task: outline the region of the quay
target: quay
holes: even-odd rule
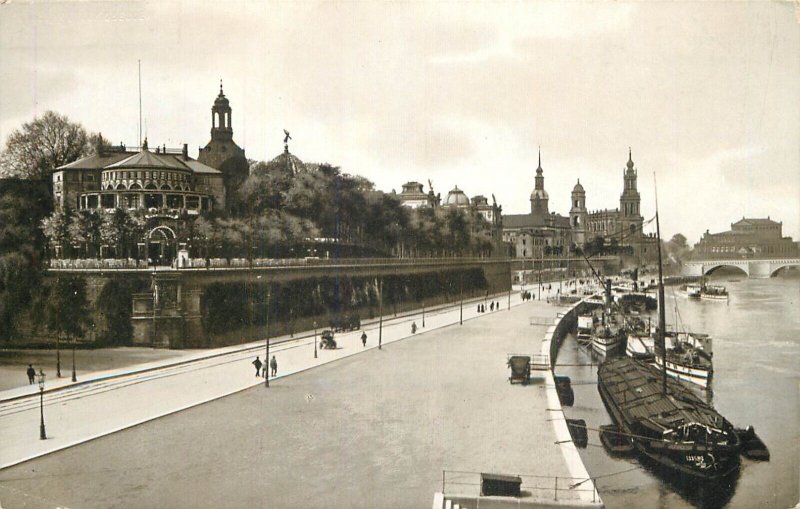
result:
[[[545,381],[522,387],[507,384],[506,353],[516,351],[538,352],[559,308],[537,300],[523,303],[515,291],[510,312],[505,295],[496,295],[501,311],[476,313],[476,300],[464,305],[464,326],[459,326],[459,306],[451,307],[426,315],[426,326],[409,339],[411,321],[422,324],[419,314],[384,321],[383,350],[378,350],[376,324],[367,325],[368,348],[361,347],[358,332],[337,335],[339,350],[320,350],[315,361],[311,337],[278,343],[272,349],[279,362],[278,376],[266,390],[250,364],[257,352],[248,351],[105,381],[44,395],[49,438],[41,442],[36,435],[38,408],[28,397],[0,404],[0,433],[11,439],[0,444],[0,464],[11,467],[0,470],[0,504],[16,506],[21,500],[37,500],[31,506],[136,507],[184,507],[198,500],[213,507],[265,506],[294,508],[311,500],[316,507],[429,507],[433,494],[440,489],[442,469],[537,474],[544,482],[531,484],[535,499],[588,506],[583,494],[595,495],[595,506],[601,505],[590,479],[567,481],[578,476],[565,455],[555,425],[551,383]],[[69,474],[71,490],[67,493],[40,480]],[[555,493],[551,480],[562,479]]]

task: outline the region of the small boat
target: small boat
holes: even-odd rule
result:
[[[650,361],[654,359],[654,338],[649,334],[637,334],[629,333],[628,335],[626,347],[626,355],[633,358],[637,359]]]
[[[594,327],[594,316],[591,314],[586,314],[584,315],[579,315],[577,319],[577,324],[576,337],[579,343],[583,345],[588,345],[591,341],[591,334]]]
[[[701,289],[700,298],[704,300],[724,301],[728,300],[728,292],[725,286],[717,285],[704,285]]]
[[[735,428],[735,431],[741,442],[741,449],[742,455],[749,459],[756,461],[769,461],[770,455],[768,448],[761,439],[757,436],[753,427],[749,425],[746,429]]]
[[[599,429],[599,438],[605,450],[610,454],[616,456],[627,456],[632,454],[635,450],[633,443],[632,438],[624,433],[620,433],[618,426],[613,425],[601,425]]]
[[[691,284],[681,285],[679,291],[686,297],[692,299],[699,299],[701,296],[702,289],[701,285]]]

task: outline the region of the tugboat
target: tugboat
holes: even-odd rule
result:
[[[629,436],[638,452],[678,475],[680,479],[691,481],[719,481],[739,470],[740,440],[732,424],[678,380],[668,379],[666,369],[659,370],[639,360],[624,356],[606,361],[598,367],[598,390],[605,406],[620,432]],[[659,217],[656,209],[659,269],[659,319],[656,334],[656,356],[666,353],[665,334],[666,328]]]
[[[624,317],[618,307],[613,301],[611,290],[611,280],[605,282],[606,290],[606,297],[604,309],[598,311],[600,318],[595,321],[594,329],[591,334],[591,343],[593,351],[604,358],[624,347],[626,337],[625,328]]]

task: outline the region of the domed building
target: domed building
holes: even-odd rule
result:
[[[470,208],[471,203],[469,197],[456,185],[448,194],[441,207],[451,208],[466,209]]]
[[[187,144],[181,149],[156,148],[155,152],[149,150],[146,139],[138,151],[130,151],[124,146],[108,146],[98,147],[98,153],[57,168],[53,173],[53,185],[56,208],[71,207],[77,209],[143,209],[152,214],[161,213],[176,216],[184,214],[194,215],[225,207],[225,190],[222,172],[189,157]]]
[[[288,144],[285,144],[284,152],[274,158],[267,163],[270,169],[274,168],[283,169],[288,175],[293,177],[309,171],[309,169],[307,165],[295,155],[289,152]]]

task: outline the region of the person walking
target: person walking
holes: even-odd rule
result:
[[[29,383],[30,384],[34,384],[36,372],[35,371],[31,364],[29,364],[29,366],[26,372],[28,377]]]
[[[271,376],[276,376],[278,366],[276,358],[273,354],[271,361],[270,359]]]
[[[262,363],[259,357],[257,356],[255,360],[252,363],[255,367],[256,372],[254,376],[259,377],[260,376],[260,372],[262,365]]]
[[[367,339],[367,335],[365,331],[362,331],[361,340],[363,347],[367,346],[366,345]]]
[[[417,330],[417,326],[415,322],[412,322],[411,329],[412,334],[415,334]]]

